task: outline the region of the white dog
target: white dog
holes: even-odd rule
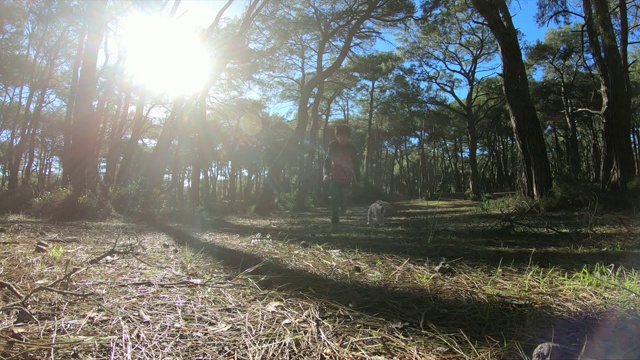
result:
[[[385,221],[385,215],[386,207],[389,206],[389,203],[379,200],[370,205],[367,215],[367,224],[369,225],[371,222],[372,214],[378,224],[384,225]]]

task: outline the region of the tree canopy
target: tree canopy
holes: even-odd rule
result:
[[[302,209],[323,200],[322,165],[335,124],[348,123],[353,129],[352,140],[362,155],[363,186],[353,193],[364,201],[383,194],[423,197],[442,192],[468,192],[472,198],[499,191],[516,191],[533,198],[548,196],[559,179],[595,185],[606,191],[625,190],[636,176],[640,162],[640,121],[639,100],[637,2],[615,3],[585,0],[578,7],[562,1],[539,2],[538,21],[553,25],[543,39],[531,44],[524,41],[510,3],[502,1],[321,0],[216,2],[207,10],[190,8],[188,2],[126,3],[106,0],[52,2],[11,0],[0,3],[0,170],[0,192],[2,211],[44,211],[43,201],[67,217],[102,212],[104,205],[125,213],[171,208],[215,207],[219,203],[253,203],[263,215],[278,207]],[[176,35],[179,44],[194,40],[206,56],[205,69],[194,74],[200,85],[182,93],[162,92],[150,82],[142,82],[130,65],[141,52],[151,57],[136,60],[150,69],[159,59],[190,51],[167,40]],[[191,30],[168,28],[159,35],[124,26],[137,13],[156,21],[169,18]],[[155,81],[184,77],[194,66],[179,60],[172,65],[160,66]],[[145,51],[127,49],[126,37],[141,36]],[[209,12],[202,24],[183,20]]]

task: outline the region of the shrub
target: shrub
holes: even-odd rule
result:
[[[275,196],[274,203],[277,210],[290,210],[294,208],[297,194],[297,191],[287,192],[277,193]]]
[[[358,204],[363,205],[367,205],[377,200],[389,201],[389,198],[381,188],[375,186],[369,182],[363,182],[361,187],[353,189],[351,195],[350,199],[350,203],[355,205]]]
[[[640,209],[640,177],[636,177],[635,179],[630,182],[627,186],[628,189],[627,194],[627,201],[630,202],[630,207],[636,214]]]
[[[76,204],[76,215],[74,218],[80,219],[97,220],[105,219],[113,214],[114,210],[110,202],[95,194],[88,193],[78,197]]]
[[[39,217],[53,217],[56,211],[59,211],[66,198],[72,197],[72,192],[70,188],[60,188],[56,190],[45,192],[40,196],[31,200],[28,210],[29,214]]]
[[[535,200],[527,198],[520,194],[515,194],[507,196],[494,197],[492,194],[483,194],[480,201],[476,207],[479,211],[488,212],[496,210],[500,210],[502,211],[512,209],[518,212],[523,212],[528,211],[533,207],[535,207]]]
[[[567,209],[573,209],[587,206],[593,202],[594,197],[597,197],[599,190],[593,185],[587,182],[578,182],[570,179],[559,177],[561,178],[554,179],[552,189],[549,194],[540,200],[540,205],[544,210],[551,211],[555,211]]]
[[[111,193],[111,204],[116,212],[124,215],[128,215],[142,212],[143,198],[143,186],[139,183],[135,183],[126,187],[117,189]]]
[[[51,218],[59,220],[76,220],[80,219],[95,220],[100,220],[106,218],[113,214],[113,209],[110,203],[101,198],[97,194],[88,193],[78,196],[69,188],[61,188],[51,192],[47,192],[31,201],[29,206],[28,213],[34,216],[45,218]]]
[[[24,187],[21,187],[16,191],[11,192],[7,191],[0,193],[0,213],[18,213],[26,211],[29,208],[31,199],[34,197],[34,192],[32,188],[28,186]]]

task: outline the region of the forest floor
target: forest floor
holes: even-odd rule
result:
[[[386,226],[366,226],[366,207],[354,207],[343,217],[340,229],[331,231],[326,208],[299,213],[285,212],[266,218],[251,214],[233,214],[211,218],[200,215],[167,217],[153,222],[135,223],[123,221],[54,223],[13,215],[0,220],[0,359],[529,359],[537,344],[550,340],[563,345],[574,358],[614,359],[640,359],[640,217],[616,212],[603,213],[589,208],[564,213],[516,212],[495,203],[451,199],[435,201],[412,200],[393,202]]]

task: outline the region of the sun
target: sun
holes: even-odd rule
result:
[[[145,87],[149,91],[173,97],[192,95],[202,90],[209,78],[212,62],[196,28],[184,22],[161,15],[136,14],[128,17],[122,21],[118,30],[119,41],[125,50],[125,68],[135,84]]]

